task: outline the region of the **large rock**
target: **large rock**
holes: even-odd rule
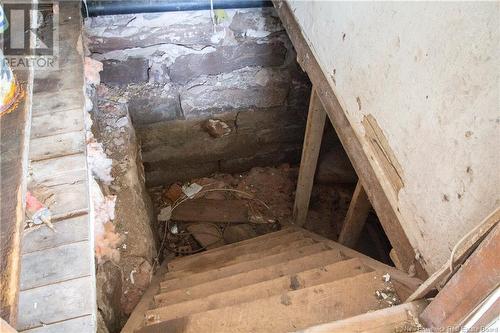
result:
[[[176,88],[171,85],[165,85],[161,86],[155,85],[143,85],[145,86],[131,87],[129,88],[128,106],[130,115],[135,126],[141,126],[163,121],[167,121],[182,118],[182,112],[180,106],[178,92]]]
[[[283,64],[287,50],[281,42],[273,42],[271,43],[248,43],[237,45],[232,45],[219,47],[213,52],[202,54],[190,54],[178,57],[170,67],[170,77],[172,81],[180,84],[184,84],[197,77],[204,75],[210,75],[222,73],[226,73],[249,66],[279,66]]]
[[[148,77],[149,63],[147,59],[139,58],[130,58],[125,61],[107,60],[103,61],[103,70],[101,74],[101,82],[111,85],[124,86],[133,83],[143,83],[148,82]]]
[[[261,8],[263,9],[245,10],[240,10],[235,14],[229,27],[234,32],[236,37],[240,39],[245,38],[261,38],[269,36],[269,35],[277,32],[284,31],[284,29],[278,16],[274,8]]]
[[[195,118],[205,115],[230,111],[245,108],[264,108],[284,106],[289,88],[289,78],[288,74],[285,70],[265,68],[247,68],[241,70],[215,76],[203,77],[193,81],[191,85],[182,91],[180,96],[183,113],[186,118]]]

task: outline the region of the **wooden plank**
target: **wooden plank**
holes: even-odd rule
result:
[[[125,325],[120,332],[123,333],[134,333],[136,329],[138,329],[143,326],[144,320],[144,316],[145,312],[151,308],[154,304],[154,296],[159,292],[160,288],[160,283],[163,276],[167,270],[167,265],[162,265],[154,275],[148,288],[144,294],[142,295],[141,299],[134,309],[127,321]]]
[[[412,291],[416,290],[422,283],[420,279],[413,277],[408,276],[406,273],[395,268],[384,264],[376,260],[356,251],[344,246],[343,245],[325,238],[321,236],[304,229],[303,232],[310,237],[318,241],[326,244],[333,249],[337,249],[338,250],[347,257],[352,258],[357,258],[361,259],[364,264],[370,267],[375,270],[386,273],[389,273],[392,279],[397,281]]]
[[[37,161],[60,157],[73,154],[84,153],[85,149],[85,138],[83,130],[75,132],[65,133],[47,137],[32,139],[30,142],[30,148],[29,157],[31,161]]]
[[[19,289],[18,285],[20,270],[20,245],[22,232],[24,225],[24,218],[26,181],[28,158],[28,143],[31,114],[31,91],[33,78],[29,71],[21,70],[14,73],[25,95],[11,112],[0,116],[0,182],[1,186],[0,195],[0,307],[0,316],[13,326],[15,326],[17,313],[17,300]]]
[[[74,109],[78,106],[84,106],[84,101],[83,94],[81,89],[72,89],[70,90],[66,90],[53,93],[37,93],[33,101],[32,111],[33,116],[38,116],[63,112]],[[81,111],[82,116],[83,118],[83,111]]]
[[[478,248],[438,294],[421,315],[421,319],[426,326],[433,329],[440,329],[450,327],[457,327],[463,324],[467,318],[500,284],[500,236],[500,226],[498,225],[491,232]]]
[[[186,201],[175,208],[172,214],[172,220],[183,222],[203,222],[226,223],[249,223],[248,206],[248,202],[244,200],[213,200],[201,198]]]
[[[88,208],[88,190],[86,181],[81,183],[71,184],[64,184],[52,187],[50,189],[54,195],[56,202],[50,206],[54,219],[61,219],[78,214],[87,212]]]
[[[36,161],[32,161],[30,165],[32,171],[35,179],[38,181],[44,181],[44,180],[60,176],[68,173],[72,173],[78,170],[82,170],[86,171],[86,157],[84,153],[79,154],[75,154],[52,159],[46,160]]]
[[[23,333],[96,333],[96,327],[95,320],[92,316],[88,315],[77,318],[71,319],[56,323],[47,325],[40,327],[23,331]]]
[[[166,277],[171,279],[186,276],[193,274],[216,269],[234,264],[257,259],[263,257],[281,253],[290,249],[300,248],[306,246],[311,245],[317,242],[309,238],[303,238],[300,234],[294,238],[290,238],[289,241],[284,244],[269,244],[269,246],[250,253],[244,253],[235,256],[231,253],[223,254],[211,260],[209,259],[205,262],[201,261],[199,265],[188,268],[183,270],[179,270],[167,273]]]
[[[25,290],[85,276],[92,275],[92,265],[90,255],[92,251],[89,241],[84,241],[80,242],[63,245],[57,247],[24,254],[21,261],[22,266],[21,270],[20,287],[21,291]]]
[[[310,327],[300,331],[300,333],[381,333],[410,332],[410,328],[418,329],[418,317],[427,304],[424,300],[405,303],[400,305],[379,310],[342,320],[330,323]]]
[[[145,316],[146,321],[150,320],[154,322],[175,319],[194,314],[224,307],[236,305],[240,303],[253,301],[284,293],[290,291],[297,290],[352,277],[369,271],[371,270],[362,265],[359,259],[350,259],[350,260],[338,262],[333,264],[319,267],[289,275],[285,275],[277,278],[211,295],[206,297],[161,307],[146,312]]]
[[[82,108],[74,109],[55,113],[51,113],[38,116],[33,116],[32,121],[32,125],[31,138],[37,138],[77,131],[81,131],[84,129],[83,112]]]
[[[371,272],[346,279],[289,292],[267,298],[201,313],[151,326],[147,326],[137,332],[144,333],[163,332],[182,332],[186,333],[195,332],[215,333],[234,332],[287,332],[308,327],[314,324],[342,319],[377,309],[384,308],[386,305],[375,297],[375,291],[384,288],[383,278],[376,272]]]
[[[216,293],[238,288],[276,278],[281,276],[293,274],[306,270],[335,263],[345,259],[338,250],[331,250],[329,251],[324,251],[304,257],[293,259],[273,265],[248,271],[223,278],[213,280],[183,289],[179,289],[159,294],[155,296],[155,304],[158,306],[164,306],[209,296]]]
[[[479,226],[475,233],[463,242],[456,250],[454,254],[454,258],[455,266],[457,266],[463,262],[469,254],[473,251],[475,247],[485,236],[500,220],[500,206],[487,216],[478,226]],[[425,297],[430,291],[436,289],[440,283],[442,283],[450,274],[450,263],[449,261],[428,278],[405,302],[408,302]]]
[[[247,252],[251,252],[268,245],[265,244],[281,244],[283,240],[287,240],[290,234],[301,234],[303,233],[299,230],[287,228],[287,229],[257,237],[256,238],[234,244],[222,246],[222,247],[212,250],[174,260],[168,263],[169,272],[183,269],[198,265],[201,262],[223,255],[227,255],[227,253],[231,253],[235,255]]]
[[[308,115],[301,160],[293,212],[294,223],[299,226],[304,225],[306,221],[310,198],[320,150],[326,118],[326,114],[322,104],[318,97],[316,89],[313,87],[310,99]]]
[[[352,248],[356,245],[371,207],[368,197],[361,183],[358,181],[351,201],[348,210],[338,241],[339,243]]]
[[[44,226],[36,228],[35,227],[24,231],[23,240],[22,253],[25,254],[37,251],[53,248],[59,246],[87,240],[89,239],[89,233],[90,227],[89,216],[86,214],[77,217],[59,221],[53,223],[54,227],[57,231],[56,233]]]
[[[94,286],[91,276],[71,280],[55,284],[27,290],[21,292],[19,298],[19,311],[22,315],[18,319],[17,329],[22,331],[28,329],[39,327],[68,319],[91,314],[95,305],[95,298],[92,294]]]
[[[414,267],[418,277],[425,278],[427,274],[420,263],[415,258],[415,252],[404,231],[396,209],[397,205],[392,202],[391,197],[386,190],[390,190],[392,195],[392,187],[384,175],[374,169],[360,139],[356,134],[334,92],[302,33],[300,27],[296,21],[290,8],[285,1],[273,0],[274,5],[289,36],[297,52],[297,59],[302,68],[306,71],[313,84],[335,130],[369,198],[392,245],[400,256],[401,262],[406,272]]]
[[[259,268],[266,267],[289,261],[290,260],[332,249],[328,246],[322,243],[318,243],[298,249],[293,249],[287,252],[265,257],[258,259],[224,267],[219,269],[191,275],[183,278],[168,280],[161,283],[161,292],[171,291],[177,289],[186,288],[198,284],[230,276],[236,274],[253,270]]]

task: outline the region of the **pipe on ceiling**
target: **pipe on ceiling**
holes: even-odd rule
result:
[[[125,14],[149,13],[162,12],[180,11],[203,10],[207,10],[212,8],[211,0],[133,0],[109,1],[85,0],[86,10],[85,14],[89,16],[95,16]],[[266,7],[271,7],[273,2],[265,0],[212,0],[213,5],[213,9],[255,8]]]

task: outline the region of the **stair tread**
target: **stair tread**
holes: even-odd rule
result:
[[[238,248],[244,247],[274,238],[277,238],[287,234],[292,233],[301,232],[301,230],[297,228],[293,227],[288,227],[281,230],[256,237],[239,242],[222,246],[217,248],[212,249],[195,254],[187,256],[177,258],[169,262],[167,268],[168,266],[169,271],[173,271],[189,265],[192,262],[197,260],[201,257],[206,257],[214,254],[219,252],[223,252],[229,250],[234,250]]]
[[[388,306],[385,302],[378,300],[375,295],[375,291],[384,289],[391,282],[385,283],[381,272],[374,271],[349,278],[283,293],[279,295],[190,315],[182,318],[160,322],[149,322],[147,326],[138,331],[142,333],[165,332],[215,332],[219,333],[230,332],[285,332],[298,330],[314,325],[342,319],[361,314],[373,310],[384,308]]]
[[[359,259],[351,259],[311,269],[296,273],[283,276],[223,292],[210,295],[206,297],[161,307],[147,311],[145,317],[163,321],[180,318],[193,314],[246,302],[281,294],[285,292],[296,290],[348,278],[373,270],[363,265]]]
[[[198,298],[205,297],[218,292],[222,292],[271,279],[273,279],[284,275],[291,274],[318,267],[331,264],[346,259],[341,256],[339,250],[329,250],[290,260],[273,265],[244,272],[218,279],[212,280],[186,288],[174,290],[169,292],[161,293],[155,296],[155,304],[159,306],[164,306],[180,302],[192,300]]]
[[[286,243],[269,244],[261,249],[256,249],[250,253],[244,253],[240,255],[236,255],[233,253],[222,253],[218,256],[209,260],[204,261],[201,257],[200,262],[195,266],[181,270],[165,273],[166,280],[177,278],[179,278],[193,274],[200,273],[247,261],[249,261],[277,254],[290,249],[304,247],[318,242],[308,238],[302,238],[302,236],[297,237],[292,234],[293,237],[285,237]]]
[[[285,252],[266,257],[260,258],[254,260],[223,267],[221,268],[187,276],[182,278],[177,278],[165,281],[161,283],[161,292],[190,287],[194,285],[213,280],[244,272],[247,272],[255,269],[277,264],[301,257],[307,256],[322,251],[331,250],[331,247],[321,242],[320,242],[300,248],[288,250]]]

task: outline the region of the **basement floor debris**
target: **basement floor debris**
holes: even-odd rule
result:
[[[254,237],[277,230],[291,224],[298,168],[286,164],[275,167],[254,167],[250,171],[238,174],[215,174],[209,177],[194,179],[183,184],[179,182],[164,186],[151,188],[150,192],[159,222],[158,230],[161,240],[162,256],[167,257],[194,253],[210,248]],[[344,219],[353,191],[353,186],[341,184],[335,185],[316,184],[312,195],[308,223],[304,226],[331,239],[336,240]]]

